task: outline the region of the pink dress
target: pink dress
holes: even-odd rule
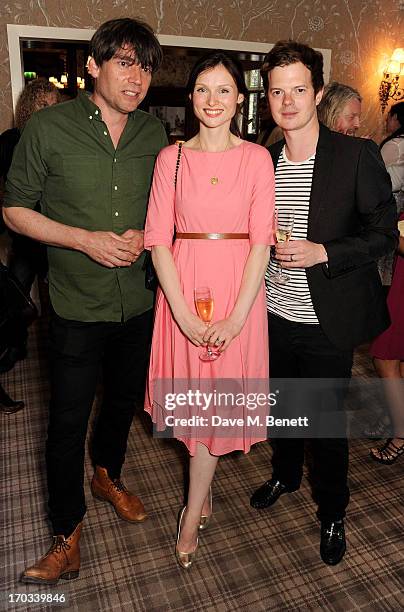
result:
[[[195,314],[194,289],[199,286],[208,286],[212,289],[214,300],[213,322],[229,316],[237,298],[246,261],[252,245],[269,245],[273,243],[274,172],[270,155],[266,149],[258,145],[243,141],[240,145],[225,152],[203,152],[183,147],[176,189],[174,183],[178,147],[172,144],[161,151],[156,162],[144,236],[145,249],[149,249],[155,245],[165,245],[171,249],[186,301]],[[264,281],[242,330],[216,361],[207,363],[200,360],[201,347],[194,346],[181,331],[173,318],[170,308],[162,291],[158,289],[145,407],[160,431],[170,424],[166,420],[166,415],[175,416],[175,410],[168,410],[157,388],[162,380],[172,391],[204,385],[211,392],[218,385],[231,381],[237,391],[264,390],[268,388],[268,341]],[[197,441],[205,444],[213,455],[221,455],[236,450],[248,452],[252,444],[266,439],[266,427],[258,427],[227,427],[173,428],[174,436],[185,443],[191,455],[195,454]],[[174,225],[177,232],[248,233],[251,239],[179,239],[172,244]],[[192,404],[181,409],[181,416],[204,417],[210,412]],[[231,413],[235,416],[244,418],[255,410],[244,405],[233,406]],[[212,186],[210,178],[216,175],[220,181]]]

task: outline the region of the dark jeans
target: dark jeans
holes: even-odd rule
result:
[[[107,468],[110,478],[118,478],[125,458],[128,436],[134,413],[136,400],[143,397],[146,372],[149,355],[152,321],[152,310],[122,323],[102,322],[89,323],[67,320],[52,312],[50,324],[50,354],[51,394],[48,436],[46,452],[49,498],[49,513],[55,534],[69,535],[84,516],[86,509],[83,486],[85,442],[89,417],[95,395],[98,378],[101,370],[103,375],[103,399],[92,440],[92,453],[94,464]]]
[[[269,319],[270,378],[319,378],[350,379],[353,356],[352,351],[341,351],[329,342],[319,326],[291,322],[270,314]],[[349,490],[347,482],[349,455],[348,440],[344,438],[311,439],[314,497],[318,505],[317,517],[321,520],[338,520],[344,517],[349,500]],[[279,438],[272,441],[274,451],[272,461],[274,478],[279,480],[291,490],[298,489],[302,480],[304,457],[304,438],[284,439]],[[338,404],[344,401],[340,393],[333,400]],[[340,417],[345,419],[342,405]]]

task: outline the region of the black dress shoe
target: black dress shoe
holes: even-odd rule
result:
[[[6,414],[12,414],[21,410],[24,406],[24,402],[19,400],[15,401],[8,395],[0,384],[0,412]]]
[[[257,509],[263,509],[269,507],[274,504],[277,500],[282,494],[288,492],[292,492],[289,488],[278,480],[272,479],[267,481],[259,488],[254,492],[250,499],[250,505]]]
[[[328,522],[321,522],[321,535],[320,554],[323,561],[329,565],[337,565],[342,559],[346,550],[346,544],[344,526],[343,520]]]
[[[0,405],[0,413],[6,414],[8,415],[13,414],[23,409],[24,407],[24,402],[22,401],[15,401],[13,405],[11,406],[5,406],[1,404]]]

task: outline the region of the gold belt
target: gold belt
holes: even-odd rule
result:
[[[176,239],[208,239],[212,240],[233,239],[249,239],[249,233],[176,233]]]

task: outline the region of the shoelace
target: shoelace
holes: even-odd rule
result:
[[[331,538],[334,534],[334,531],[337,531],[338,527],[340,527],[340,524],[334,523],[332,523],[329,529],[326,530],[326,532]],[[341,535],[337,533],[338,538]]]
[[[49,552],[54,552],[61,553],[59,552],[70,550],[71,547],[65,539],[62,539],[56,536],[54,538],[54,542]]]
[[[127,492],[127,490],[121,480],[118,479],[113,481],[114,488],[119,492]]]

